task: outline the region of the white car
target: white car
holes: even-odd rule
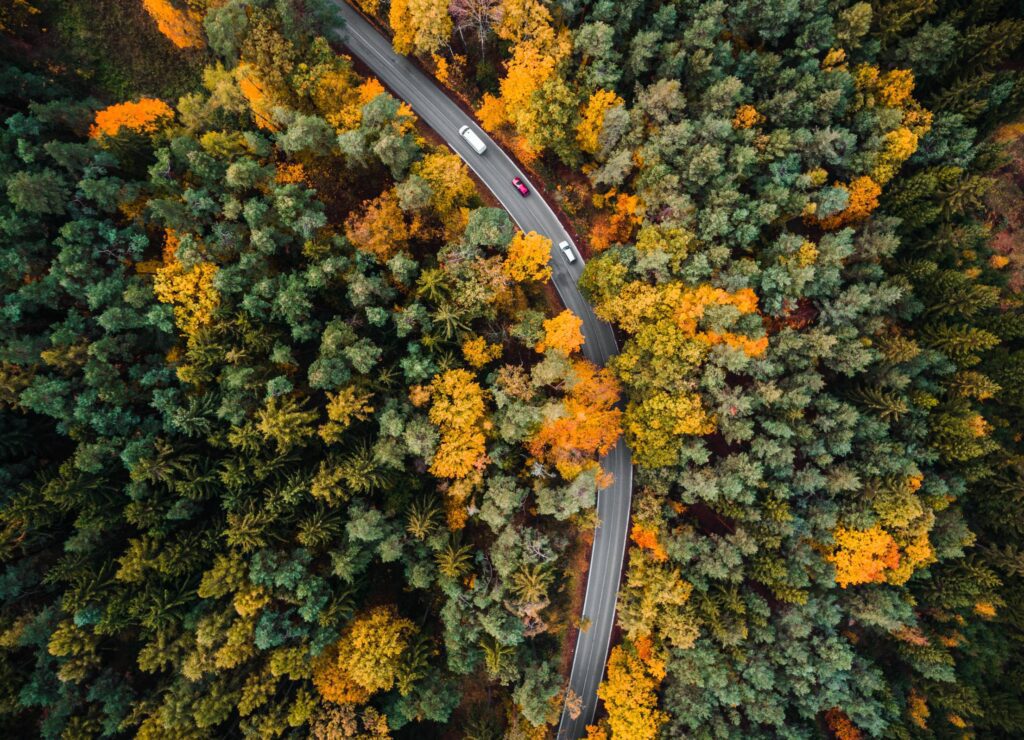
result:
[[[557,245],[562,252],[569,263],[573,263],[577,260],[570,244],[568,241],[562,241]]]
[[[459,134],[467,141],[476,152],[478,154],[482,155],[486,150],[486,146],[482,139],[467,125],[463,125],[459,130]]]

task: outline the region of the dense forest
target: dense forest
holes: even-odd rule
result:
[[[630,544],[593,740],[695,737],[1020,737],[1024,732],[1024,242],[1024,7],[1007,0],[771,0],[359,0],[358,7],[464,103],[547,189],[582,238],[587,264],[580,284],[599,316],[615,326],[623,349],[605,369],[583,359],[581,323],[550,290],[550,240],[521,230],[403,102],[341,52],[335,6],[327,0],[9,0],[0,7],[0,720],[10,737],[546,738],[555,733],[581,610],[596,493],[610,482],[598,461],[624,434],[636,464]]]
[[[572,626],[566,563],[580,545],[569,531],[585,531],[601,474],[594,457],[618,438],[617,381],[581,358],[578,319],[552,310],[543,291],[550,245],[539,235],[516,233],[505,211],[486,205],[458,157],[424,140],[410,111],[332,50],[317,32],[325,18],[289,4],[227,4],[210,11],[203,27],[166,2],[156,10],[174,14],[171,41],[205,55],[193,91],[170,103],[152,92],[109,104],[82,91],[111,95],[97,80],[41,74],[66,47],[30,48],[37,64],[4,69],[2,386],[3,528],[2,710],[12,733],[50,737],[247,735],[384,736],[413,722],[418,737],[454,719],[474,733],[531,732],[558,716],[560,637]]]

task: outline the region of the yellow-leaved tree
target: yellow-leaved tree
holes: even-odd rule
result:
[[[632,740],[653,740],[657,738],[659,729],[668,719],[668,715],[657,707],[658,702],[657,689],[665,675],[664,660],[655,655],[647,637],[633,643],[614,647],[608,661],[607,676],[597,691],[608,713],[607,722],[611,738],[628,738]]]
[[[560,100],[570,90],[561,78],[572,50],[572,42],[567,29],[556,29],[547,6],[538,0],[501,0],[501,21],[495,31],[500,38],[511,43],[511,55],[506,64],[506,72],[499,84],[499,97],[485,95],[479,114],[486,129],[493,130],[503,123],[510,122],[524,138],[525,146],[517,146],[518,153],[529,158],[542,150],[553,133],[546,124],[554,106],[564,108],[565,101]],[[574,99],[570,108],[576,108]],[[548,94],[541,94],[542,87]]]
[[[448,0],[391,0],[389,12],[389,22],[394,32],[393,41],[394,49],[401,54],[417,53],[422,54],[432,54],[446,44],[453,30],[452,19],[448,12]]]
[[[753,337],[728,331],[715,331],[701,327],[707,309],[714,306],[732,307],[738,315],[757,313],[757,295],[750,288],[731,292],[706,284],[691,288],[680,280],[653,286],[643,281],[624,282],[616,292],[601,298],[596,310],[600,317],[616,323],[631,336],[630,342],[612,364],[618,376],[631,390],[625,414],[625,428],[637,459],[652,467],[674,465],[680,442],[687,436],[712,434],[716,427],[714,416],[705,410],[699,395],[688,379],[704,360],[712,346],[726,345],[753,357],[761,356],[768,347],[767,337]]]
[[[556,316],[543,322],[544,336],[536,347],[536,351],[542,353],[552,348],[568,356],[578,351],[584,345],[584,339],[581,329],[583,321],[570,310],[566,309]]]
[[[468,476],[485,455],[485,398],[483,390],[469,371],[462,369],[453,369],[436,376],[429,387],[431,405],[428,414],[429,420],[439,429],[441,440],[430,467],[430,472],[437,477],[459,479]]]
[[[154,281],[154,292],[158,300],[174,306],[175,323],[190,341],[200,328],[210,323],[214,311],[219,304],[220,296],[213,283],[218,269],[215,264],[204,261],[187,268],[178,260],[177,252],[180,241],[176,232],[168,229],[165,234],[162,266],[156,270]]]
[[[581,120],[576,131],[578,144],[583,151],[592,154],[597,153],[600,148],[600,137],[608,111],[616,107],[623,105],[624,101],[613,91],[599,89],[591,95],[583,109]]]
[[[502,350],[501,345],[488,343],[484,337],[477,336],[467,340],[462,345],[462,349],[463,355],[468,363],[475,368],[480,368],[501,356]]]
[[[859,64],[851,71],[856,92],[853,102],[853,109],[882,109],[878,121],[891,121],[881,139],[882,146],[870,153],[867,171],[845,184],[836,182],[836,186],[848,192],[848,204],[844,210],[816,218],[813,211],[808,213],[807,220],[818,223],[823,229],[834,230],[864,220],[878,205],[883,186],[895,176],[903,164],[917,150],[919,139],[931,129],[932,114],[921,107],[912,96],[914,85],[913,73],[909,70],[899,69],[883,72],[873,65]]]
[[[416,629],[413,621],[400,617],[394,606],[378,606],[356,616],[344,629],[337,643],[326,651],[314,667],[314,684],[322,696],[329,701],[342,704],[364,703],[375,693],[391,689],[399,678],[402,666],[401,657]]]
[[[449,238],[456,238],[465,227],[466,218],[468,214],[465,209],[476,194],[476,186],[469,174],[469,170],[461,158],[451,152],[437,151],[425,156],[413,166],[412,173],[421,177],[429,184],[431,192],[431,204],[445,226]]]
[[[532,231],[527,233],[517,232],[510,243],[508,249],[508,253],[503,265],[504,272],[513,280],[520,282],[529,280],[543,282],[549,280],[551,276],[550,262],[552,243],[550,239]]]

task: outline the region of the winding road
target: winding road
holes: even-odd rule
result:
[[[524,232],[535,231],[550,238],[553,244],[572,240],[551,208],[506,153],[428,76],[409,60],[393,51],[390,41],[350,5],[336,0],[345,26],[337,31],[340,41],[380,79],[398,98],[407,102],[424,123],[436,132],[471,167]],[[582,699],[582,710],[574,720],[563,708],[557,738],[568,740],[584,736],[586,725],[593,722],[597,701],[596,691],[605,671],[629,526],[633,473],[630,451],[622,439],[602,461],[603,468],[614,475],[614,484],[598,494],[597,510],[600,523],[595,532],[582,617],[590,626],[579,632],[568,689]],[[598,319],[576,285],[584,264],[573,244],[578,260],[570,265],[555,245],[552,249],[553,282],[565,306],[582,319],[585,339],[584,356],[600,366],[619,351],[610,325]],[[458,132],[462,125],[469,125],[487,145],[487,151],[479,156]],[[513,187],[510,180],[517,174],[532,190],[524,199]]]

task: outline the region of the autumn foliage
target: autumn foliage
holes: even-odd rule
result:
[[[584,344],[584,339],[581,329],[583,320],[567,309],[556,316],[544,321],[544,337],[536,347],[537,351],[543,353],[549,349],[553,349],[566,355],[571,355],[578,351]]]
[[[200,47],[204,45],[203,36],[196,18],[191,13],[178,9],[168,0],[142,0],[143,7],[146,11],[156,22],[159,31],[179,48],[189,48]]]
[[[663,546],[659,540],[657,531],[653,529],[649,528],[638,522],[634,522],[630,532],[630,539],[639,547],[649,551],[654,559],[659,562],[663,562],[667,560],[668,556]]]
[[[642,207],[638,196],[623,192],[612,192],[600,197],[599,202],[609,209],[598,214],[593,223],[589,237],[591,247],[596,251],[602,251],[617,243],[627,243],[632,239],[634,232],[642,221]]]
[[[612,91],[601,89],[591,95],[583,109],[581,120],[577,128],[577,141],[581,149],[585,152],[595,154],[600,148],[600,135],[602,131],[606,114],[609,110],[622,105],[624,101],[617,94]]]
[[[508,252],[503,268],[506,274],[513,280],[520,282],[531,280],[541,282],[549,280],[551,276],[550,260],[552,243],[550,239],[532,231],[527,233],[517,232],[508,247]]]
[[[644,393],[632,395],[626,411],[625,426],[636,455],[646,464],[654,466],[673,464],[677,441],[682,436],[711,434],[716,428],[714,417],[705,410],[699,394],[672,385],[688,370],[697,367],[714,345],[730,346],[752,357],[760,357],[768,347],[767,337],[754,337],[723,330],[701,329],[705,313],[711,306],[731,306],[741,314],[757,313],[757,295],[750,288],[731,292],[705,284],[692,288],[679,281],[654,286],[639,280],[624,284],[619,292],[598,306],[598,314],[633,335],[633,341],[614,362],[617,375],[627,383],[640,382],[644,366],[661,380]]]
[[[267,94],[265,87],[259,79],[254,68],[250,64],[238,64],[234,71],[239,89],[249,106],[257,126],[269,131],[277,131],[277,126],[274,122],[272,112],[273,102]]]
[[[439,429],[441,440],[429,470],[436,477],[458,479],[465,478],[485,456],[485,436],[483,430],[485,418],[485,406],[484,391],[475,381],[471,372],[454,368],[435,377],[429,388],[431,404],[428,414],[430,421]]]
[[[400,617],[393,606],[378,606],[354,618],[345,629],[337,643],[325,653],[314,669],[314,684],[325,700],[341,704],[362,703],[378,692],[392,689],[402,668],[401,656],[416,628],[411,621]]]
[[[488,343],[485,338],[479,336],[465,341],[462,346],[463,355],[468,363],[473,367],[480,368],[501,356],[502,349],[501,345]]]
[[[364,203],[359,211],[351,214],[345,223],[345,234],[356,248],[373,255],[383,262],[407,247],[410,234],[397,196],[393,190],[388,190],[379,196]]]
[[[112,105],[98,112],[90,129],[90,136],[95,139],[104,136],[115,136],[123,129],[147,134],[157,132],[165,122],[174,116],[173,110],[161,100],[152,98],[144,98],[136,102],[127,102]]]
[[[392,0],[389,9],[389,21],[394,32],[393,45],[396,51],[401,54],[408,54],[413,52],[427,54],[433,53],[446,43],[453,29],[452,19],[448,12],[448,0]]]
[[[668,715],[658,708],[657,690],[665,674],[664,662],[649,649],[645,649],[646,661],[640,654],[641,650],[627,646],[614,647],[608,661],[606,680],[601,683],[598,694],[604,703],[608,714],[607,720],[612,738],[628,738],[632,740],[653,740],[658,737],[659,728],[668,720]]]
[[[540,118],[543,110],[552,103],[539,94],[547,83],[559,80],[559,70],[572,51],[572,43],[567,30],[554,27],[550,11],[539,0],[503,0],[501,22],[495,30],[500,38],[511,43],[511,58],[507,59],[505,76],[499,83],[500,96],[496,98],[488,95],[484,96],[480,114],[485,127],[492,130],[503,123],[511,123],[524,138],[528,149],[540,151],[546,132]]]
[[[608,369],[598,368],[586,360],[578,360],[573,363],[573,375],[568,392],[560,408],[552,412],[528,443],[528,449],[535,458],[555,466],[564,478],[571,479],[597,464],[592,456],[605,454],[611,450],[621,433],[621,411],[615,408],[620,392],[619,384]]]
[[[751,128],[764,122],[765,118],[753,105],[745,104],[738,107],[732,121],[733,127],[737,129],[744,129]]]
[[[877,583],[886,581],[886,571],[896,568],[900,562],[900,554],[897,544],[890,534],[880,527],[875,526],[867,530],[849,529],[841,526],[834,531],[835,548],[826,558],[836,567],[836,582],[841,588],[864,583]]]
[[[159,301],[173,305],[176,324],[190,339],[204,326],[210,323],[214,311],[218,306],[220,298],[214,284],[218,266],[209,262],[203,262],[187,268],[177,259],[177,251],[180,241],[177,233],[168,229],[165,234],[164,263],[155,273],[154,292]]]
[[[837,740],[859,740],[862,736],[860,732],[845,713],[835,707],[826,712],[825,717],[826,723],[836,739]]]

